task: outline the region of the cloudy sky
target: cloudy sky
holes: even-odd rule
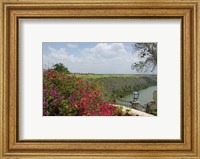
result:
[[[123,43],[111,43],[103,42],[99,43],[89,42],[74,43],[64,42],[43,42],[42,46],[43,56],[43,67],[48,68],[57,63],[62,63],[68,68],[70,72],[88,73],[105,74],[132,74],[141,73],[131,69],[131,64],[140,60],[136,51],[133,50],[132,43],[127,42]]]

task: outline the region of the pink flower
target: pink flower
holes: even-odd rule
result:
[[[43,106],[45,107],[48,106],[48,102],[43,102]]]

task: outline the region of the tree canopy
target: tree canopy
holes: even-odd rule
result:
[[[54,65],[53,64],[53,69],[56,71],[61,72],[70,73],[70,72],[67,67],[65,67],[62,63],[58,63]]]
[[[135,43],[133,44],[132,45],[132,46],[135,51],[137,51],[138,55],[140,59],[140,61],[133,63],[131,67],[132,69],[137,71],[146,72],[148,71],[153,72],[157,66],[157,43]]]

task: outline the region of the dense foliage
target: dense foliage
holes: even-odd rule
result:
[[[84,80],[66,72],[57,70],[55,69],[44,70],[43,75],[44,73],[43,86],[43,115],[46,116],[102,116],[127,115],[129,114],[123,114],[122,108],[111,105],[103,98],[102,89],[97,82]]]
[[[65,67],[62,63],[58,63],[58,64],[53,65],[53,69],[58,72],[70,73],[67,67]]]

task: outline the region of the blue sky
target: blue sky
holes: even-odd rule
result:
[[[43,63],[43,67],[48,68],[57,63],[62,63],[68,68],[70,72],[88,73],[107,74],[134,74],[141,73],[131,69],[131,64],[140,60],[136,51],[132,46],[133,43],[127,42],[112,43],[110,42],[82,42],[78,43],[64,42],[42,42]]]

